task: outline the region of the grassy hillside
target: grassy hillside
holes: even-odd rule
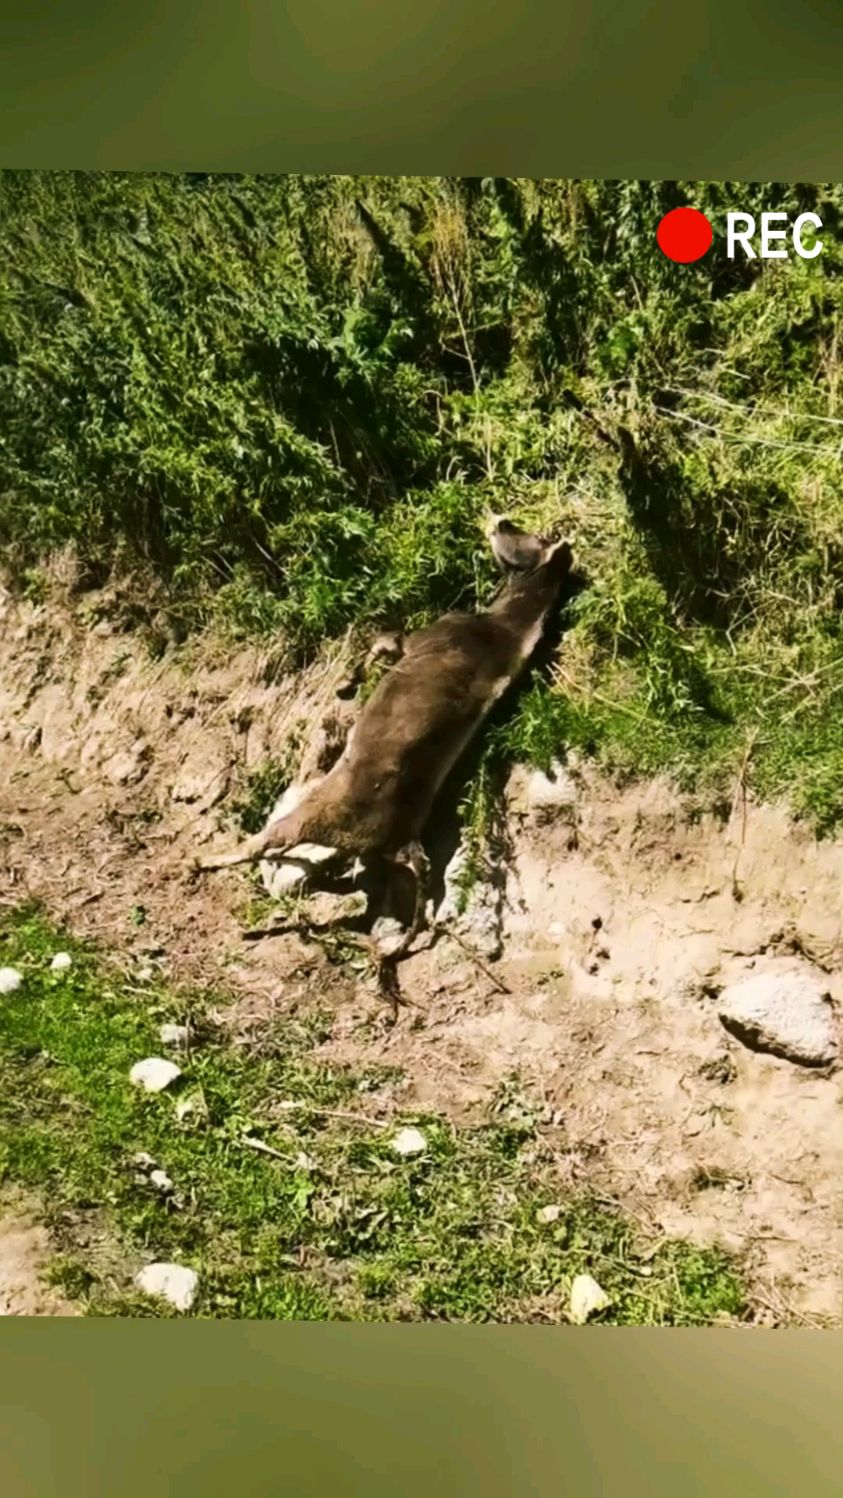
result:
[[[167,585],[170,611],[189,629],[212,619],[240,633],[275,632],[299,661],[351,624],[396,619],[415,625],[445,607],[485,597],[494,581],[478,525],[489,508],[570,534],[591,583],[576,603],[556,683],[532,687],[487,743],[486,770],[514,751],[541,764],[573,744],[633,772],[670,767],[686,781],[730,791],[739,772],[765,796],[783,793],[824,832],[843,811],[843,655],[840,629],[843,415],[838,408],[842,187],[444,179],[170,177],[0,173],[0,541],[20,586],[38,587],[37,566],[52,549],[73,544],[94,581],[117,568],[150,570]],[[728,263],[720,242],[698,266],[672,266],[655,247],[655,226],[665,209],[690,199],[721,226],[726,207],[819,211],[825,252],[814,261]],[[571,396],[611,431],[619,421],[635,435],[640,461],[624,466]],[[473,814],[482,821],[485,778],[480,774]]]

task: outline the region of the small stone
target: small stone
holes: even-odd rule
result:
[[[58,952],[53,958],[50,965],[51,971],[59,973],[69,970],[72,966],[72,957],[67,952]]]
[[[542,1225],[548,1225],[557,1221],[562,1213],[562,1207],[557,1204],[548,1204],[537,1211],[536,1218],[537,1222]]]
[[[140,1170],[148,1172],[155,1168],[156,1163],[153,1157],[145,1152],[137,1152],[132,1158],[132,1162],[133,1166]]]
[[[317,1162],[314,1158],[303,1152],[299,1152],[294,1162],[295,1168],[307,1172],[311,1172],[317,1169]]]
[[[152,967],[148,965],[145,965],[138,969],[137,976],[138,981],[143,982],[147,982],[152,981],[155,975]]]
[[[112,782],[119,785],[135,785],[146,775],[151,754],[148,746],[141,741],[126,751],[120,751],[111,756],[103,766],[103,774]]]
[[[719,995],[718,1012],[724,1027],[753,1049],[768,1052],[796,1063],[811,1066],[827,1065],[836,1060],[838,1049],[833,1010],[826,988],[811,972],[790,971],[757,972],[729,986]]]
[[[194,805],[200,810],[208,811],[218,804],[227,792],[230,775],[230,760],[222,749],[209,750],[206,743],[196,747],[181,766],[176,776],[170,792],[173,801]]]
[[[159,1033],[162,1045],[170,1045],[184,1048],[187,1044],[189,1039],[190,1031],[188,1026],[171,1023],[165,1023],[161,1025]]]
[[[166,1172],[160,1169],[155,1169],[151,1171],[149,1178],[151,1184],[163,1194],[167,1195],[172,1194],[174,1187],[173,1182]]]
[[[554,764],[549,775],[539,771],[534,771],[527,781],[525,797],[529,810],[535,814],[540,821],[547,821],[555,815],[570,817],[577,807],[578,797],[578,789],[575,780],[560,764]]]
[[[571,1289],[569,1311],[571,1321],[578,1325],[583,1325],[595,1314],[611,1306],[611,1300],[596,1281],[589,1275],[583,1274],[575,1277]]]
[[[471,870],[472,853],[466,843],[460,843],[444,872],[444,895],[436,915],[438,924],[451,927],[470,943],[472,949],[479,957],[495,962],[501,956],[501,938],[504,879],[502,869],[488,856],[481,870]],[[466,875],[470,876],[466,887]]]
[[[160,1058],[148,1058],[135,1064],[130,1071],[130,1081],[135,1085],[150,1093],[156,1093],[164,1090],[179,1078],[181,1074],[180,1068],[170,1061]]]
[[[198,1276],[192,1269],[172,1263],[153,1263],[141,1270],[135,1278],[135,1284],[141,1292],[151,1297],[165,1300],[180,1312],[186,1312],[192,1307],[198,1288]]]
[[[392,1145],[395,1152],[403,1156],[410,1156],[422,1153],[427,1149],[427,1142],[424,1135],[416,1128],[404,1128],[393,1138]]]
[[[9,967],[4,967],[0,969],[0,996],[8,996],[17,991],[23,982],[22,975],[17,969]]]
[[[308,917],[316,927],[352,923],[364,914],[367,907],[366,895],[359,891],[347,894],[324,891],[314,891],[308,898]]]

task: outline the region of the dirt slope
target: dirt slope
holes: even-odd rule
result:
[[[513,849],[501,919],[502,960],[480,963],[448,939],[408,962],[401,980],[414,1005],[392,1030],[369,987],[329,965],[320,947],[298,933],[246,943],[241,939],[249,876],[231,872],[192,886],[184,879],[186,859],[219,830],[242,771],[282,754],[289,735],[305,722],[314,758],[323,719],[337,709],[342,657],[296,679],[279,677],[266,653],[198,647],[153,660],[136,636],[118,628],[119,600],[114,593],[73,599],[56,592],[46,604],[19,603],[0,593],[0,898],[9,904],[35,893],[61,918],[119,952],[146,955],[177,981],[226,981],[238,995],[230,1020],[240,1036],[321,993],[338,1014],[326,1052],[336,1058],[387,1061],[404,1069],[402,1100],[465,1116],[515,1071],[542,1099],[558,1150],[560,1189],[584,1180],[651,1226],[747,1253],[757,1322],[841,1325],[843,1113],[839,1070],[811,1070],[749,1049],[726,1033],[718,1017],[716,991],[741,974],[797,966],[821,975],[841,1018],[843,843],[818,844],[779,809],[738,803],[728,824],[690,810],[670,787],[656,783],[619,788],[580,765],[555,785],[517,771],[510,785]],[[0,1236],[0,1312],[50,1314],[46,1301],[4,1291],[12,1254],[20,1261],[23,1230],[8,1217]],[[33,1266],[44,1250],[37,1233],[30,1241]]]

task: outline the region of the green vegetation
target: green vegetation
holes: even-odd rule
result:
[[[300,746],[298,735],[292,734],[285,746],[285,751],[280,758],[270,760],[245,776],[242,790],[229,805],[230,814],[242,832],[248,835],[256,833],[263,827],[277,802],[295,776]]]
[[[537,1223],[537,1209],[554,1200],[555,1164],[541,1121],[515,1082],[501,1092],[484,1126],[458,1129],[440,1119],[392,1117],[388,1129],[371,1122],[389,1108],[390,1072],[352,1075],[316,1062],[312,1045],[326,1034],[323,1021],[284,1022],[248,1057],[209,1022],[209,996],[175,997],[150,983],[141,985],[51,927],[31,908],[5,915],[0,930],[0,960],[24,973],[22,988],[0,1004],[0,1184],[36,1192],[47,1205],[48,1222],[62,1251],[52,1277],[96,1315],[171,1314],[132,1291],[133,1270],[152,1259],[174,1259],[198,1269],[201,1290],[192,1315],[292,1319],[562,1320],[573,1274],[590,1271],[613,1299],[603,1319],[616,1324],[696,1325],[741,1314],[745,1298],[737,1267],[720,1253],[664,1240],[645,1246],[621,1217],[583,1194],[566,1199],[554,1224]],[[189,1018],[195,1038],[176,1092],[145,1096],[129,1084],[129,1069],[139,1058],[160,1052],[159,1025]],[[411,1122],[423,1130],[429,1147],[424,1155],[400,1158],[391,1147],[393,1132]],[[139,1152],[151,1157],[172,1180],[174,1195],[163,1197],[134,1161]],[[50,957],[60,947],[73,953],[74,965],[62,975],[50,972]],[[177,1098],[196,1098],[201,1106],[178,1122]],[[249,1148],[249,1138],[275,1154]]]
[[[2,173],[0,181],[0,537],[21,586],[34,586],[33,569],[55,547],[74,545],[93,580],[117,566],[163,578],[182,628],[213,618],[239,633],[280,633],[292,659],[304,660],[348,626],[393,621],[413,627],[445,607],[486,599],[494,579],[478,526],[488,509],[569,534],[587,574],[552,686],[536,684],[490,741],[488,765],[505,752],[547,762],[574,745],[621,771],[673,770],[689,786],[724,787],[741,770],[763,796],[784,794],[821,832],[833,829],[843,809],[840,421],[841,187],[770,184],[529,181],[520,179],[172,177]],[[820,212],[824,253],[813,261],[727,262],[721,233],[727,207]],[[657,251],[654,229],[664,210],[690,199],[714,220],[715,248],[696,266],[674,266]],[[620,424],[634,434],[638,458],[621,463],[588,414],[614,434]]]

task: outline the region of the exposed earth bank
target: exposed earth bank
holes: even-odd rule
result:
[[[223,984],[236,996],[227,1014],[237,1039],[319,997],[337,1013],[325,1055],[341,1061],[384,1061],[402,1070],[397,1098],[464,1118],[514,1073],[538,1096],[558,1140],[559,1190],[585,1182],[658,1233],[725,1245],[745,1257],[755,1324],[841,1325],[843,1115],[838,1058],[843,991],[843,842],[818,842],[780,808],[755,805],[738,786],[729,818],[692,806],[665,782],[616,785],[585,763],[567,764],[554,779],[517,767],[508,786],[510,852],[498,895],[481,885],[457,933],[412,958],[401,972],[411,1006],[389,1028],[370,982],[301,928],[244,942],[255,878],[239,870],[189,884],[186,866],[201,844],[237,840],[230,813],[247,773],[284,756],[296,734],[314,761],[336,723],[355,709],[336,695],[347,667],[341,652],[300,676],[285,675],[267,651],[201,643],[167,649],[156,658],[124,621],[118,592],[75,595],[57,584],[49,599],[23,603],[0,591],[0,897],[8,906],[35,895],[55,917],[117,954],[158,964],[174,982]],[[0,1313],[65,1315],[71,1309],[38,1287],[50,1251],[33,1216],[10,1202],[0,1225]],[[331,903],[315,895],[312,913]]]

